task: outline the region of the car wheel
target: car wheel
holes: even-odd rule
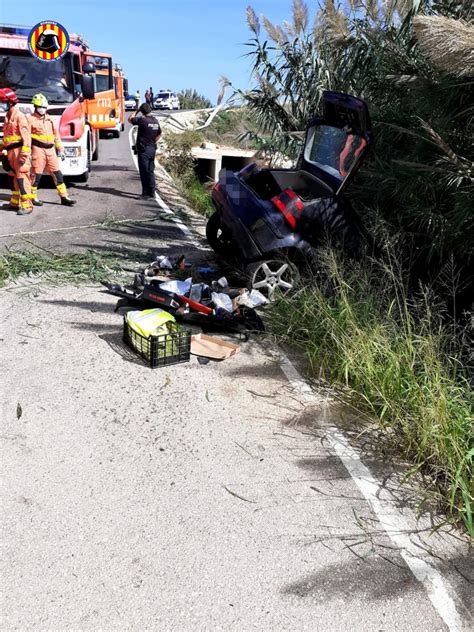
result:
[[[231,236],[223,229],[219,212],[214,212],[209,219],[206,226],[206,237],[209,244],[214,251],[223,257],[228,257],[234,249],[234,245]]]
[[[249,287],[260,291],[270,302],[276,298],[277,293],[285,294],[294,289],[298,282],[300,277],[299,272],[296,266],[288,260],[280,259],[272,259],[249,264],[246,268],[246,272],[249,279]]]

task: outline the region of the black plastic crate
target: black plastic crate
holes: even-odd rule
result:
[[[161,335],[152,335],[147,338],[131,328],[124,316],[123,341],[135,351],[153,368],[172,365],[190,361],[191,332],[183,328],[178,325],[174,325],[175,331]]]

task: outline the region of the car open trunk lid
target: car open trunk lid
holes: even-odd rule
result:
[[[298,167],[314,175],[330,185],[336,195],[341,194],[353,178],[373,141],[370,119],[367,106],[363,100],[347,94],[330,91],[325,91],[322,99],[323,115],[312,119],[308,122],[304,147],[298,162]]]

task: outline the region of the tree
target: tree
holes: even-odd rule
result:
[[[183,90],[178,94],[180,102],[180,107],[186,109],[197,109],[212,108],[212,102],[204,96],[199,94],[195,89],[188,88],[188,89]]]
[[[409,232],[416,241],[417,252],[438,265],[452,253],[460,263],[469,264],[474,254],[474,218],[472,197],[474,192],[474,150],[471,142],[474,132],[474,47],[473,6],[471,0],[388,0],[384,2],[352,0],[348,11],[335,5],[333,0],[326,0],[310,26],[308,6],[301,0],[293,0],[291,21],[276,26],[265,16],[259,19],[251,6],[247,10],[247,21],[253,35],[248,44],[255,87],[248,91],[236,91],[255,115],[262,138],[290,155],[297,156],[306,121],[318,111],[323,90],[330,89],[350,92],[368,100],[377,139],[375,153],[365,170],[364,186],[359,193],[357,208],[366,217],[375,213],[384,218],[394,229]]]

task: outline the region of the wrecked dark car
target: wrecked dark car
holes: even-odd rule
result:
[[[311,119],[308,123],[302,151],[295,169],[258,169],[255,164],[248,165],[238,173],[226,170],[220,171],[219,180],[212,192],[212,200],[216,210],[207,222],[206,233],[209,243],[216,253],[237,263],[246,270],[252,287],[264,292],[271,298],[276,288],[286,291],[292,288],[298,274],[298,265],[304,260],[308,260],[325,235],[343,240],[348,249],[357,231],[350,217],[350,207],[344,195],[372,142],[371,124],[367,107],[363,100],[346,94],[326,91],[322,100],[322,115]]]

